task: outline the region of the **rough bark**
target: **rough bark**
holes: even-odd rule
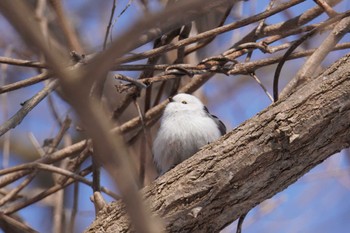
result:
[[[143,195],[152,210],[163,219],[167,232],[217,232],[221,229],[258,204],[286,188],[311,169],[333,154],[350,145],[350,54],[338,61],[317,78],[306,84],[293,94],[280,100],[244,123],[215,142],[206,146],[195,155],[178,166],[142,190]],[[118,201],[111,204],[102,211],[86,232],[132,232],[122,201]]]

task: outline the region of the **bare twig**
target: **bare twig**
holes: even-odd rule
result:
[[[258,78],[255,73],[251,73],[250,75],[261,87],[264,91],[265,93],[271,101],[272,103],[274,100],[272,96],[267,90],[266,88],[261,82]]]
[[[245,19],[210,30],[180,41],[176,43],[171,44],[162,46],[158,48],[154,49],[141,53],[128,56],[123,58],[117,59],[116,63],[124,63],[138,60],[153,56],[175,49],[194,43],[198,41],[218,35],[228,31],[236,29],[250,24],[261,20],[277,13],[300,3],[305,0],[292,0],[287,2],[261,13]]]
[[[116,18],[113,22],[112,21],[111,27],[115,27],[114,26],[119,18],[122,16],[131,5],[132,0],[128,0],[128,1],[126,5]],[[110,38],[111,42],[113,40],[112,35],[113,35],[110,31],[109,36],[110,34]]]
[[[60,116],[59,115],[58,111],[55,105],[52,95],[48,95],[47,98],[48,105],[51,113],[53,117],[57,123],[58,126],[61,127],[63,123]],[[67,115],[66,118],[68,117]]]
[[[103,44],[103,49],[105,49],[107,44],[107,41],[109,33],[111,33],[111,29],[112,23],[113,18],[116,6],[116,0],[113,0],[111,12],[109,20],[106,31]]]
[[[185,50],[185,55],[187,55],[204,47],[210,43],[215,39],[215,35],[214,37],[209,38],[206,40],[200,43]],[[232,4],[228,6],[222,18],[222,19],[218,25],[218,27],[219,27],[223,26],[232,9],[232,7],[235,5],[233,4]]]
[[[81,151],[89,144],[90,140],[83,140],[70,146],[68,146],[50,155],[41,158],[33,162],[36,163],[51,163],[56,162],[80,152]],[[30,171],[20,171],[23,169],[20,167],[24,165],[19,165],[9,168],[0,170],[0,174],[5,175],[3,174],[14,173],[6,176],[3,176],[0,179],[0,187],[6,186],[16,180],[17,180],[30,173]]]
[[[262,30],[262,29],[265,24],[266,18],[264,19],[262,19],[256,29],[255,35],[259,34]],[[275,1],[274,0],[270,0],[269,4],[266,9],[266,10],[270,10],[273,6],[275,3]],[[253,53],[253,51],[249,51],[247,56],[245,60],[246,62],[250,61],[251,57]],[[265,47],[264,45],[266,44],[262,43],[262,45],[260,49],[263,51],[265,51]],[[254,38],[254,42],[256,42],[256,38]]]
[[[33,229],[24,223],[10,216],[3,213],[0,213],[0,219],[4,221],[12,227],[17,230],[24,233],[39,233],[39,232]]]
[[[0,136],[2,135],[12,128],[16,127],[33,108],[39,103],[52,91],[57,87],[58,82],[57,80],[53,80],[39,92],[31,98],[24,103],[22,108],[13,116],[3,124],[0,127]]]
[[[147,64],[135,64],[131,65],[120,65],[115,67],[114,70],[123,71],[136,71],[148,69],[150,70],[163,71],[167,70],[170,66],[174,67],[173,65],[169,64],[145,65]],[[240,63],[238,67],[234,67],[235,74],[245,74],[244,67],[247,64],[249,64],[249,67],[256,65],[256,69],[273,64],[275,64],[267,61],[274,60],[279,60],[282,58],[279,56],[277,57],[267,58],[254,61],[246,63]],[[195,75],[200,74],[207,72],[207,70],[202,68],[204,67],[199,65],[182,64],[178,64],[175,66]],[[159,82],[163,79],[166,80],[175,78],[179,78],[171,74],[172,73],[166,72],[168,73],[161,73],[156,76],[144,79],[139,81],[147,85],[155,82]],[[313,53],[317,49],[308,49],[310,50],[301,51],[292,53],[291,57],[286,60],[290,60],[308,56]],[[280,45],[271,47],[270,46],[268,50],[271,52],[276,52],[290,47],[290,43]],[[332,51],[345,49],[350,48],[350,43],[346,42],[342,43],[336,45],[332,50]],[[215,72],[214,70],[210,72]]]
[[[67,182],[61,185],[61,184],[54,185],[54,186],[48,189],[29,199],[17,202],[3,210],[4,215],[5,214],[11,214],[34,203],[39,201],[50,195],[51,195],[73,183],[77,179],[79,179],[78,176],[84,176],[90,173],[91,171],[91,167],[88,167],[79,173],[79,175],[73,174],[71,175],[76,179],[71,179],[67,180]],[[61,172],[64,173],[66,172]]]
[[[24,188],[33,180],[36,174],[37,173],[31,173],[33,174],[29,174],[24,181],[21,182],[17,187],[13,189],[9,192],[3,197],[0,200],[0,206],[1,206],[5,204],[9,201],[11,200]]]
[[[42,73],[38,75],[27,79],[23,80],[10,84],[5,85],[0,87],[0,94],[3,93],[15,90],[21,88],[29,86],[37,83],[48,79],[51,76],[47,73]]]
[[[288,57],[296,48],[306,40],[327,26],[342,19],[343,18],[347,17],[350,15],[350,11],[348,11],[344,13],[334,17],[326,21],[321,24],[316,28],[301,37],[301,38],[294,42],[284,55],[282,60],[279,63],[276,69],[274,77],[273,90],[274,100],[277,101],[278,99],[278,89],[279,77],[283,66]],[[288,85],[295,85],[295,83],[297,79],[293,79],[295,80]]]
[[[116,76],[115,74],[115,78],[121,80],[129,82],[135,85],[136,87],[141,88],[147,88],[147,86],[144,82],[143,80],[139,80],[131,78],[121,74],[117,74]]]
[[[40,144],[37,139],[32,132],[29,132],[28,135],[28,137],[30,141],[41,158],[42,157],[46,154],[46,153]]]
[[[333,8],[328,5],[328,3],[323,0],[314,0],[320,7],[324,9],[324,10],[327,14],[329,17],[333,17],[337,15],[337,13],[334,9],[333,11]]]
[[[295,77],[287,86],[282,92],[281,95],[282,96],[286,95],[294,91],[296,88],[316,75],[315,72],[316,70],[323,60],[335,46],[345,34],[349,31],[350,27],[350,17],[348,17],[343,19],[337,24],[333,30],[329,35],[323,42],[319,48],[315,50],[315,51],[309,59],[305,62],[303,66],[298,72]],[[338,16],[331,18],[334,19]]]
[[[51,3],[56,13],[58,20],[58,22],[60,26],[69,45],[69,47],[70,51],[75,50],[73,51],[77,51],[81,53],[83,52],[83,49],[79,41],[77,34],[76,34],[74,29],[70,23],[72,22],[68,17],[67,13],[64,11],[64,7],[62,5],[62,1],[58,0],[50,0]]]
[[[255,33],[259,32],[254,29],[243,38],[239,41],[232,47],[234,47],[237,45],[261,38],[267,36],[278,34],[281,32],[292,30],[306,24],[314,19],[320,15],[325,12],[324,11],[322,7],[317,6],[307,10],[300,15],[297,16],[289,20],[277,24],[269,25],[264,26],[261,31],[257,34]],[[340,2],[342,1],[340,0],[328,0],[328,4],[331,6],[335,5]]]
[[[144,185],[145,173],[145,166],[146,154],[148,150],[146,148],[147,145],[149,149],[150,148],[151,148],[150,138],[148,137],[149,133],[148,133],[146,124],[144,120],[144,114],[143,114],[139,105],[136,100],[134,100],[134,104],[135,104],[137,110],[140,117],[143,131],[143,135],[144,137],[140,146],[141,150],[140,151],[139,170],[139,183],[140,187],[143,187]]]
[[[8,167],[10,158],[10,132],[9,132],[5,134],[3,144],[2,157],[3,155],[2,162],[2,166],[3,168]],[[2,108],[2,118],[7,119],[9,114],[8,107],[8,98],[7,94],[3,94],[1,98]],[[8,65],[6,64],[1,64],[1,75],[0,86],[3,86],[7,81],[7,71]],[[10,56],[12,51],[12,47],[10,45],[5,51],[5,56]]]
[[[0,63],[12,65],[28,67],[39,68],[46,68],[46,65],[40,62],[36,61],[25,60],[12,58],[8,57],[4,56],[6,57],[0,57]]]
[[[93,192],[100,192],[101,188],[101,164],[99,160],[98,156],[96,156],[96,151],[94,156],[93,154],[92,157],[92,169],[93,167],[92,174],[93,180],[91,188],[92,188]]]
[[[49,146],[49,149],[47,150],[47,154],[51,154],[55,151],[56,151],[59,144],[63,138],[65,134],[70,127],[71,123],[71,119],[68,117],[66,117],[62,124],[58,133],[56,136],[52,141]]]
[[[247,214],[242,215],[240,216],[237,224],[236,233],[241,233],[242,231],[242,226],[245,218]]]
[[[74,229],[76,216],[78,211],[78,206],[79,188],[79,183],[75,181],[74,186],[73,202],[72,211],[71,209],[71,214],[68,229],[69,229],[68,232],[70,233],[74,233]]]

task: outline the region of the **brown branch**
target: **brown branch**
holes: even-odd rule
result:
[[[295,5],[299,4],[305,0],[292,0],[287,2],[268,10],[261,13],[245,19],[213,29],[196,35],[186,39],[170,44],[166,45],[141,53],[132,55],[118,59],[117,59],[116,63],[120,64],[121,63],[125,63],[134,61],[142,59],[160,54],[172,50],[177,49],[196,42],[233,30],[253,23],[259,21],[291,7]]]
[[[215,36],[210,38],[209,38],[204,41],[203,41],[200,43],[187,49],[186,48],[185,55],[187,55],[193,52],[205,47],[207,45],[211,43],[216,37]],[[224,13],[220,22],[219,21],[218,27],[219,27],[223,26],[228,16],[229,16],[233,6],[235,5],[233,4],[232,4],[228,6]]]
[[[8,202],[9,201],[15,198],[21,190],[27,186],[34,178],[36,174],[37,173],[32,173],[15,188],[10,191],[11,192],[6,193],[6,195],[0,199],[0,206],[2,206]]]
[[[0,221],[1,221],[0,225],[2,229],[6,229],[9,231],[7,232],[11,232],[18,233],[16,232],[27,233],[39,233],[39,232],[33,229],[23,222],[18,220],[11,216],[5,215],[7,214],[0,213]]]
[[[68,43],[70,51],[71,50],[78,51],[79,53],[83,53],[83,49],[80,43],[77,34],[76,34],[74,29],[71,25],[70,22],[72,22],[69,18],[62,5],[62,1],[58,0],[50,0],[50,1],[57,16],[58,22]]]
[[[53,186],[48,189],[47,189],[35,196],[28,199],[23,200],[16,202],[1,213],[7,214],[11,214],[30,205],[39,201],[66,187],[75,182],[75,180],[70,178],[63,184],[58,184]],[[81,176],[85,176],[91,172],[91,167],[89,167],[79,172],[80,177]]]
[[[329,53],[350,29],[350,17],[348,17],[343,19],[337,24],[329,35],[310,57],[304,64],[302,68],[301,68],[293,79],[282,92],[280,96],[286,95],[295,90],[299,86],[306,82],[314,76],[316,70],[324,59]]]
[[[36,61],[25,60],[12,58],[8,57],[0,57],[0,63],[12,65],[28,67],[39,68],[46,68],[46,65],[43,63]]]
[[[154,212],[164,220],[167,232],[217,232],[258,204],[286,188],[311,169],[333,154],[350,145],[350,80],[348,75],[350,71],[350,55],[347,55],[329,68],[316,79],[308,83],[291,95],[275,103],[221,138],[217,141],[207,146],[190,158],[168,172],[142,191],[144,197]],[[94,232],[98,230],[106,232],[115,232],[115,228],[120,232],[130,232],[130,222],[125,214],[123,202],[119,201],[111,204],[99,215],[97,219],[85,232]]]
[[[262,67],[278,63],[284,56],[278,56],[280,57],[268,58],[259,60],[245,63],[241,63],[237,64],[232,68],[228,72],[229,75],[244,74],[248,75],[258,69]],[[181,92],[191,93],[196,90],[208,80],[212,74],[210,72],[205,74],[196,76],[192,79],[190,83],[185,86],[178,91]],[[141,122],[139,117],[136,117],[126,122],[122,125],[111,130],[114,132],[125,133],[140,127]],[[145,115],[145,121],[147,122],[157,118],[165,107],[168,101],[165,101],[147,111]],[[311,55],[315,50],[314,49],[304,51],[292,53],[287,60],[295,59]],[[350,43],[344,43],[334,47],[335,50],[341,49],[350,48]],[[155,77],[156,80],[160,82],[159,77]],[[177,78],[175,77],[166,77],[169,78]],[[189,66],[185,66],[185,70],[186,68]],[[147,79],[144,80],[147,81]]]
[[[88,140],[83,140],[70,146],[68,146],[50,155],[42,157],[34,162],[35,163],[47,163],[47,164],[56,162],[68,157],[72,156],[80,152],[88,145],[90,141]],[[20,167],[24,165],[22,164],[23,165],[18,165],[13,167],[7,168],[0,170],[1,175],[0,180],[0,188],[5,186],[21,178],[30,173],[30,171],[20,171],[23,169]],[[5,175],[3,174],[8,174],[10,175]],[[13,174],[9,174],[10,173],[14,173]]]
[[[0,94],[8,92],[22,88],[38,83],[43,81],[49,79],[51,75],[47,74],[49,73],[44,72],[36,76],[23,80],[13,83],[2,86],[0,86]]]
[[[304,12],[304,13],[284,22],[278,23],[279,24],[270,25],[263,27],[261,31],[251,30],[253,31],[249,33],[243,38],[232,47],[234,47],[237,45],[244,43],[267,36],[278,34],[281,32],[292,30],[306,24],[314,19],[320,15],[324,12],[322,8],[318,6],[316,6]],[[342,0],[328,0],[328,4],[331,6],[338,4]]]
[[[324,9],[324,10],[330,18],[331,17],[335,17],[333,16],[337,15],[337,12],[335,10],[334,11],[332,7],[328,5],[328,3],[323,0],[314,0],[320,7]]]
[[[22,108],[13,116],[3,124],[0,127],[0,136],[7,132],[8,131],[12,128],[16,127],[33,108],[39,103],[52,91],[56,88],[58,84],[58,80],[53,80],[47,84],[43,89],[31,98],[24,103]]]
[[[107,42],[108,36],[111,32],[111,30],[112,22],[116,6],[116,0],[113,0],[111,12],[108,24],[106,29],[103,45],[103,49],[105,49],[107,45]]]
[[[266,87],[262,84],[260,80],[256,75],[255,73],[251,73],[250,75],[259,85],[263,90],[267,96],[271,101],[272,102],[273,102],[273,98],[269,92],[268,91]]]
[[[113,70],[118,71],[138,71],[148,69],[146,70],[164,71],[168,69],[172,66],[174,67],[178,67],[185,70],[190,73],[197,74],[203,74],[204,71],[202,66],[187,64],[176,64],[176,66],[169,64],[159,64],[155,65],[141,64],[126,64],[122,65],[115,66]],[[159,74],[159,75],[141,80],[137,80],[145,84],[148,84],[162,81],[162,77],[166,80],[170,79],[177,78],[176,76],[168,74]],[[250,68],[255,64],[259,66],[256,69],[273,64],[273,63],[266,61],[273,60],[278,60],[282,57],[278,56],[280,57],[268,58],[262,59],[248,63]],[[313,53],[317,49],[311,49],[303,51],[297,52],[293,52],[290,59],[295,59],[303,57],[308,56]],[[291,45],[289,43],[281,45],[268,47],[270,48],[267,49],[273,53],[287,48]],[[337,50],[341,50],[350,48],[350,42],[338,44],[331,50],[333,51]],[[244,70],[236,69],[237,74],[240,74],[240,72],[245,73]],[[120,78],[121,80],[128,81],[132,82],[127,79]],[[239,63],[244,66],[245,63]]]
[[[69,222],[69,226],[68,228],[69,232],[74,232],[74,228],[76,220],[76,218],[78,211],[78,205],[79,189],[79,185],[76,181],[74,184],[74,185],[73,204],[71,214]]]

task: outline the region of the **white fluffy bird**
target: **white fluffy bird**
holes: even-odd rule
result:
[[[192,95],[181,93],[169,99],[169,103],[165,109],[161,119],[161,125],[153,145],[153,151],[154,161],[161,176],[163,174],[195,153],[203,146],[217,139],[226,133],[226,126],[215,116],[210,114],[208,110],[199,99]]]

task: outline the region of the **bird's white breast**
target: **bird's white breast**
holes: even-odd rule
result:
[[[160,129],[159,130],[158,135],[154,142],[154,159],[161,173],[162,174],[184,160],[188,158],[198,151],[203,146],[215,140],[220,137],[220,132],[215,122],[203,112],[188,112],[188,114],[184,114],[181,112],[177,113],[173,111],[169,114],[166,109],[163,115]]]

